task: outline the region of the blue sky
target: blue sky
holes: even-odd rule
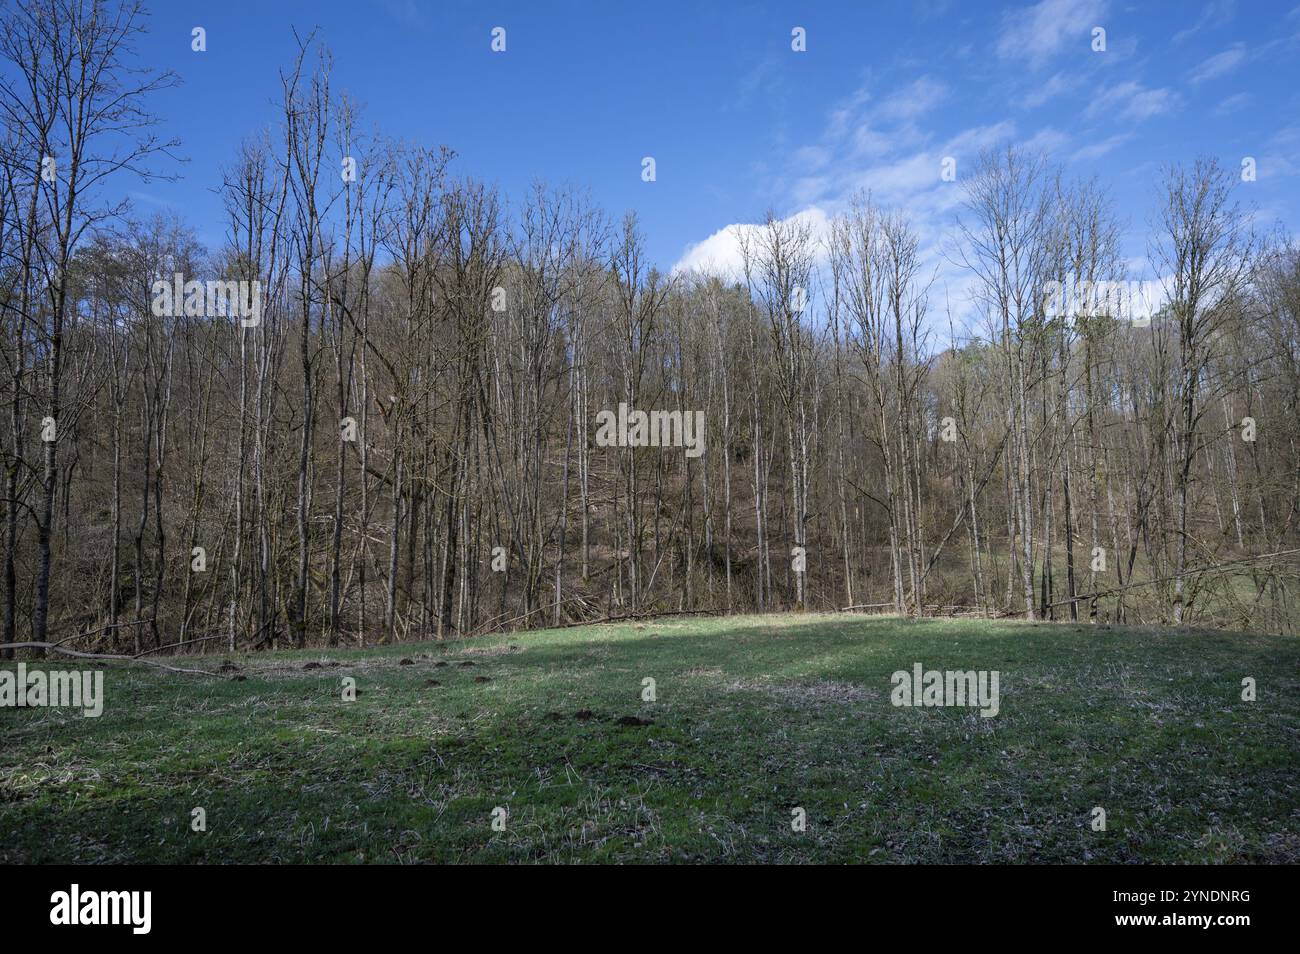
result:
[[[367,121],[390,136],[454,148],[457,171],[487,180],[518,196],[533,177],[580,186],[613,215],[637,210],[656,264],[726,267],[735,256],[728,226],[759,220],[766,209],[821,221],[859,188],[870,188],[879,202],[908,209],[934,263],[961,197],[959,185],[940,181],[942,157],[956,158],[958,180],[983,147],[1009,141],[1042,149],[1077,175],[1097,175],[1113,194],[1121,221],[1130,225],[1124,253],[1144,256],[1146,226],[1161,164],[1211,153],[1235,168],[1246,155],[1257,160],[1258,181],[1242,186],[1241,199],[1259,208],[1261,223],[1300,224],[1300,0],[1148,0],[1044,0],[1035,4],[941,0],[793,3],[510,3],[361,0],[153,2],[149,33],[140,46],[150,63],[176,70],[184,84],[160,96],[154,106],[189,160],[179,182],[134,187],[140,212],[170,204],[188,219],[205,242],[219,245],[224,227],[215,189],[240,137],[273,119],[278,73],[294,53],[293,28],[317,31],[334,55],[334,84],[363,103]],[[190,51],[192,27],[207,30],[207,52]],[[491,29],[506,28],[507,52],[491,52]],[[641,181],[643,156],[656,159],[657,181]],[[791,50],[791,29],[806,29],[807,51]],[[1092,51],[1092,29],[1106,30],[1106,51]]]

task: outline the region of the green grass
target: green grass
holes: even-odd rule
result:
[[[113,666],[105,670],[106,708],[99,720],[66,710],[0,709],[0,862],[686,862],[1300,862],[1300,640],[1291,637],[839,615],[789,615],[658,621],[527,633],[470,642],[236,656],[242,681]],[[971,709],[900,709],[890,705],[890,673],[917,663],[936,669],[1000,670],[1001,714],[987,720]],[[1088,815],[1095,805],[1107,810],[1107,831],[1092,832]],[[1245,676],[1258,680],[1258,702],[1240,700]],[[208,831],[191,832],[191,809],[205,808]],[[345,675],[362,691],[354,703],[341,701]],[[791,809],[806,809],[808,830],[792,831]],[[491,812],[508,808],[506,831],[492,831]],[[645,677],[656,679],[657,702],[641,701]],[[624,715],[654,724],[619,726]],[[306,670],[312,661],[342,665]]]

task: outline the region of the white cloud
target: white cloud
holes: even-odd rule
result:
[[[740,280],[743,276],[743,258],[741,252],[741,237],[743,233],[755,234],[762,226],[756,223],[735,223],[718,230],[702,241],[689,246],[673,267],[672,272],[693,271],[716,276],[730,280]],[[797,213],[784,220],[806,223],[810,227],[814,240],[821,241],[827,233],[829,217],[824,209],[814,206]]]
[[[897,120],[902,121],[913,120],[934,108],[946,95],[947,89],[943,84],[926,76],[922,76],[886,99],[876,109],[876,115],[886,120]]]
[[[1216,115],[1229,115],[1236,112],[1249,103],[1252,97],[1247,93],[1239,93],[1228,97],[1220,102],[1215,109]]]
[[[820,146],[806,146],[797,150],[794,155],[795,162],[810,169],[815,170],[824,167],[830,159],[831,155],[828,149]]]
[[[1173,37],[1174,44],[1180,44],[1206,28],[1214,28],[1223,26],[1231,19],[1235,11],[1235,0],[1213,0],[1206,4],[1197,20],[1190,27],[1176,33]]]
[[[1080,77],[1072,77],[1062,72],[1057,72],[1020,99],[1020,105],[1024,108],[1032,109],[1042,105],[1049,100],[1077,86],[1080,81]]]
[[[1032,153],[1051,155],[1063,149],[1070,139],[1068,134],[1051,127],[1045,127],[1037,132],[1022,144]]]
[[[1245,60],[1246,50],[1244,43],[1237,43],[1228,49],[1208,58],[1198,65],[1190,74],[1189,79],[1194,84],[1213,79],[1231,72]]]
[[[796,180],[792,188],[793,199],[796,204],[803,205],[814,204],[831,190],[835,182],[834,177],[824,176],[807,176]]]
[[[737,229],[755,227],[749,225],[731,224],[720,229],[701,241],[688,246],[672,268],[673,272],[693,271],[732,279],[741,273],[742,263],[736,233]]]
[[[1099,22],[1107,10],[1107,0],[1043,0],[1033,6],[1005,13],[997,48],[998,53],[1002,58],[1027,62],[1031,68],[1038,68],[1072,40],[1078,41],[1080,51],[1090,51],[1089,43],[1092,27],[1104,25]]]
[[[778,213],[797,209],[790,217],[809,222],[815,237],[825,237],[831,217],[843,212],[856,192],[868,192],[880,207],[902,213],[917,236],[922,273],[935,279],[930,307],[938,324],[944,325],[945,289],[950,291],[954,317],[960,320],[969,307],[969,276],[954,266],[944,251],[951,243],[955,214],[966,194],[962,184],[982,151],[1017,138],[1018,130],[1010,120],[965,128],[946,138],[936,137],[925,120],[952,92],[934,77],[923,76],[892,89],[867,89],[865,84],[830,109],[820,139],[786,153],[784,177],[774,184],[774,192],[789,205]],[[736,222],[717,229],[701,241],[686,246],[672,271],[697,271],[735,280],[744,272],[738,236],[761,227],[753,222]],[[1049,151],[1067,142],[1066,134],[1047,127],[1028,141],[1034,147]],[[957,182],[942,180],[944,157],[956,159]],[[817,251],[818,263],[825,265],[825,250]]]
[[[1072,161],[1086,161],[1102,157],[1132,138],[1132,133],[1122,133],[1094,142],[1075,151],[1071,157]]]
[[[865,120],[854,131],[851,144],[851,155],[858,159],[879,160],[903,150],[923,149],[925,137],[912,123],[891,128],[875,127],[870,120]]]
[[[845,154],[821,175],[809,174],[795,182],[794,191],[807,190],[816,197],[791,218],[809,221],[815,238],[825,237],[831,217],[843,211],[851,197],[859,191],[869,192],[880,207],[902,213],[918,238],[921,270],[927,282],[932,276],[931,311],[936,334],[947,336],[945,309],[949,304],[959,328],[972,321],[970,285],[973,277],[953,264],[945,250],[954,237],[954,216],[965,197],[961,179],[972,170],[980,152],[1016,137],[1015,124],[1006,121],[966,129],[943,141],[930,143],[928,148],[914,148],[898,141],[888,156],[880,157],[863,166],[861,155]],[[699,243],[689,246],[674,266],[673,272],[694,270],[733,280],[743,275],[738,232],[760,228],[756,223],[736,223],[719,229]],[[1027,144],[1045,147],[1065,140],[1064,134],[1048,128],[1031,138]],[[941,177],[941,162],[946,155],[957,159],[957,182],[944,182]],[[818,262],[825,265],[824,250],[818,249]]]
[[[863,106],[870,101],[871,97],[869,92],[864,87],[858,89],[849,97],[831,110],[827,127],[827,137],[836,138],[841,136],[851,129]]]
[[[1086,112],[1090,118],[1111,113],[1121,119],[1141,121],[1178,108],[1179,100],[1177,94],[1167,88],[1150,89],[1135,81],[1128,81],[1105,88],[1094,97]]]
[[[973,159],[975,153],[989,148],[1012,137],[1016,130],[1015,123],[1005,120],[994,124],[968,128],[949,139],[942,149],[945,155],[964,156]]]

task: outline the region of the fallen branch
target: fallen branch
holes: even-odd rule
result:
[[[1228,561],[1212,565],[1185,569],[1182,575],[1187,578],[1198,578],[1203,574],[1222,572],[1231,568],[1281,557],[1300,554],[1300,548],[1296,548]],[[1045,608],[1050,608],[1112,595],[1132,589],[1168,582],[1177,578],[1176,574],[1158,578],[1138,581],[1112,588],[1084,594],[1047,604]]]
[[[685,610],[663,611],[648,613],[639,613],[615,616],[608,616],[592,620],[578,621],[565,624],[557,628],[570,628],[580,626],[644,619],[651,619],[663,617],[686,615],[716,615],[718,611],[707,609]]]
[[[504,613],[486,621],[470,632],[463,638],[474,638],[505,627],[515,622],[527,619],[553,609],[558,605],[564,605],[574,602],[587,602],[588,598],[582,595],[578,595],[562,600],[558,603],[552,602],[527,613],[506,619]]]
[[[982,616],[987,612],[986,608],[964,604],[921,604],[919,608],[922,612],[930,610],[951,610],[966,611],[956,615]],[[896,608],[896,603],[892,602],[861,604],[855,604],[838,608],[837,612],[847,612],[864,609]]]
[[[179,673],[202,675],[224,678],[221,674],[206,670],[170,666],[156,661],[128,655],[90,653],[67,649],[55,643],[45,642],[16,642],[0,644],[0,649],[38,649],[57,652],[71,657],[96,660],[114,660],[145,665]]]
[[[180,641],[159,646],[151,649],[145,650],[132,658],[137,659],[167,650],[173,649],[184,646],[207,642],[215,640],[223,640],[227,638],[227,634],[219,633],[219,634]]]

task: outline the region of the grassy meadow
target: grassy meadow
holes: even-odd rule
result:
[[[106,707],[99,719],[66,709],[0,709],[0,863],[499,862],[845,862],[1248,863],[1300,861],[1300,639],[1290,637],[1058,624],[809,614],[665,619],[522,633],[467,641],[167,660],[220,672],[206,677],[104,663]],[[891,674],[920,662],[928,669],[999,671],[1000,712],[987,719],[971,708],[904,708],[891,705]],[[57,659],[27,667],[75,669],[77,660]],[[1256,679],[1257,701],[1241,700],[1245,677]],[[1093,807],[1106,810],[1106,831],[1092,830]],[[202,808],[207,830],[192,831],[195,808]],[[793,830],[794,809],[804,810],[806,829]],[[356,699],[344,700],[345,679],[355,680]]]

